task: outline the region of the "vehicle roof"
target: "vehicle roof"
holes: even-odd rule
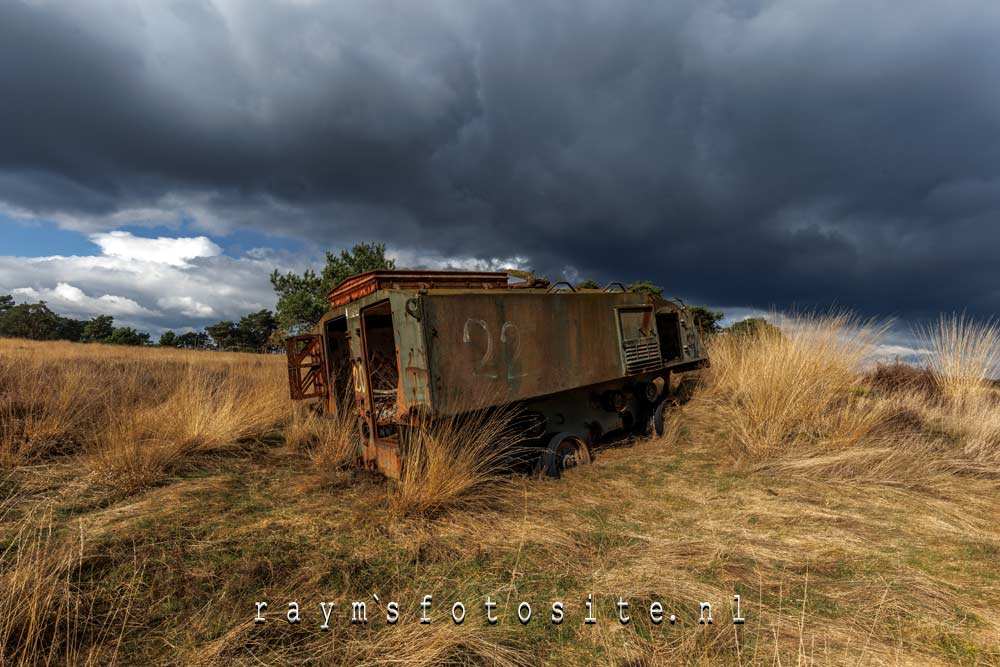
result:
[[[546,279],[537,277],[528,272],[485,272],[426,270],[374,270],[354,275],[344,280],[328,292],[327,298],[330,310],[338,310],[352,303],[363,300],[375,293],[385,290],[430,292],[442,295],[454,295],[479,293],[485,290],[501,290],[508,293],[529,294],[600,294],[619,293],[609,287],[604,289],[580,289],[563,282],[552,284]],[[669,305],[669,300],[647,294],[641,298],[653,304]],[[626,291],[622,283],[611,283],[621,286],[621,293]],[[560,284],[566,285],[566,289],[559,289]]]
[[[508,283],[509,275],[505,272],[434,271],[426,270],[374,270],[351,276],[340,283],[329,292],[327,298],[331,308],[347,304],[383,289],[406,290],[418,290],[442,288],[476,291],[483,289],[506,289],[510,287]]]

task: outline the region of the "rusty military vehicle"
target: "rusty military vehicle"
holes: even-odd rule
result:
[[[311,333],[290,338],[286,345],[292,399],[314,399],[324,410],[354,409],[359,419],[359,460],[366,467],[397,478],[405,464],[406,432],[430,419],[453,417],[492,406],[513,406],[526,418],[525,443],[537,446],[538,468],[555,477],[565,468],[589,462],[593,445],[617,436],[663,430],[663,412],[670,395],[669,375],[706,366],[709,360],[691,315],[681,303],[627,290],[618,282],[602,290],[582,289],[529,276],[521,281],[504,272],[418,271],[380,270],[353,275],[328,292],[329,310]],[[337,399],[347,394],[350,403]]]

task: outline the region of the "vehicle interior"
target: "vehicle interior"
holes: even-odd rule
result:
[[[682,347],[680,333],[680,321],[679,314],[675,312],[661,312],[656,314],[656,324],[659,337],[661,356],[664,362],[668,362],[682,357]]]
[[[363,310],[361,314],[368,381],[371,400],[371,412],[374,421],[376,436],[380,439],[390,439],[397,435],[397,401],[399,378],[395,341],[390,303],[385,301]]]
[[[344,315],[327,321],[324,333],[327,347],[326,352],[328,372],[332,394],[338,408],[353,402],[354,392],[351,380],[351,367],[349,343],[347,332],[347,320]]]

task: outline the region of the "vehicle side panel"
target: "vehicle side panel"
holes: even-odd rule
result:
[[[565,294],[521,293],[511,290],[491,292],[423,296],[421,309],[429,361],[430,380],[435,412],[441,415],[453,414],[478,407],[537,397],[621,378],[625,375],[616,306],[647,303],[645,295],[632,293],[569,293]]]

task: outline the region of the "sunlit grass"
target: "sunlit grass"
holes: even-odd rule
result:
[[[350,410],[324,416],[288,402],[283,358],[0,341],[2,426],[9,435],[0,506],[0,664],[154,664],[166,655],[179,664],[388,665],[463,664],[756,665],[1000,665],[996,562],[1000,550],[997,394],[978,360],[932,364],[932,380],[922,371],[896,369],[877,375],[868,364],[882,329],[846,315],[775,318],[776,330],[712,340],[712,367],[702,373],[692,399],[669,413],[664,436],[596,451],[595,460],[556,481],[508,472],[507,457],[516,440],[514,415],[488,411],[426,424],[408,435],[401,480],[342,472],[356,463],[358,431]],[[660,600],[680,621],[655,627],[643,618],[651,600]],[[368,600],[371,622],[361,627],[347,621],[349,600]],[[733,593],[742,593],[747,625],[737,628],[726,622]],[[319,631],[318,601],[339,603],[331,631]],[[583,625],[581,606],[589,593],[601,603],[599,624]],[[709,628],[696,623],[698,600],[713,601],[717,622]],[[549,602],[565,600],[569,616],[562,627],[548,623]],[[486,625],[481,610],[486,595],[497,601],[501,625]],[[632,602],[632,624],[620,625],[613,604],[620,595]],[[384,623],[384,602],[399,599],[403,616],[397,627]],[[422,595],[434,594],[433,624],[418,623]],[[536,619],[522,627],[514,614],[521,599],[531,602]],[[458,627],[447,616],[454,600],[466,603],[469,619]],[[288,600],[303,604],[303,624],[284,622]],[[271,603],[268,624],[254,624],[254,599]],[[958,347],[983,360],[982,339]],[[340,484],[316,484],[336,470]],[[45,377],[48,397],[31,381]],[[945,391],[953,372],[964,378]]]

